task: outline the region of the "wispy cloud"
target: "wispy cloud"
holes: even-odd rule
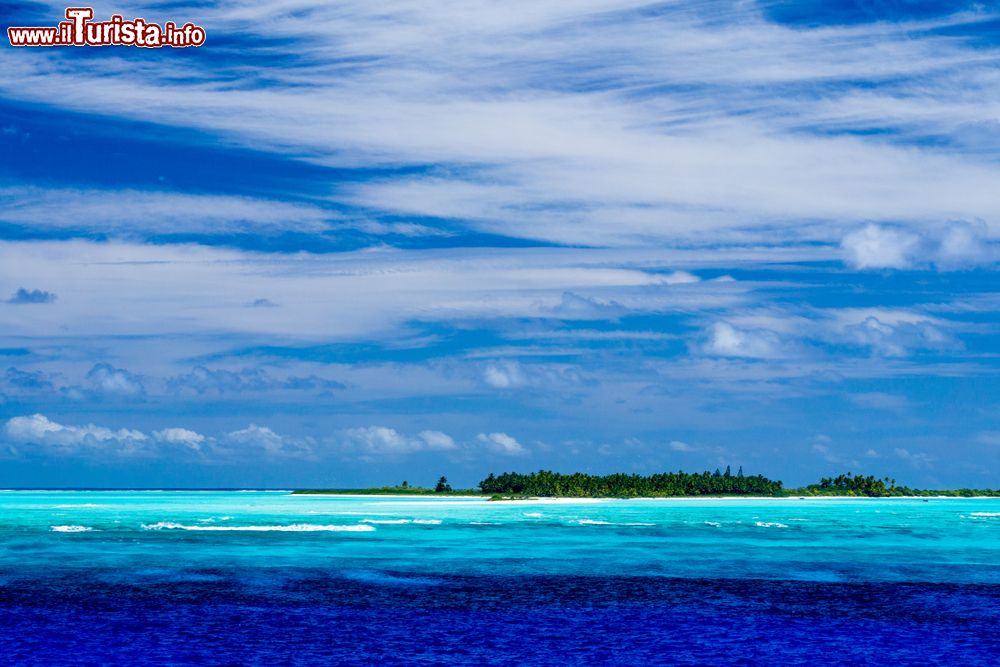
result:
[[[490,450],[504,455],[519,456],[525,455],[529,452],[524,446],[513,437],[503,432],[495,432],[491,433],[481,433],[477,436],[477,440],[481,443],[485,444]]]
[[[279,3],[200,6],[201,18],[216,34],[238,38],[242,55],[260,52],[275,37],[296,42],[295,58],[214,59],[209,70],[200,59],[159,59],[142,64],[116,52],[74,68],[54,52],[27,59],[0,53],[8,77],[0,89],[12,99],[48,102],[55,99],[68,108],[204,130],[234,142],[336,166],[445,165],[447,169],[364,180],[341,188],[330,199],[367,209],[453,219],[481,230],[572,244],[635,245],[657,240],[697,240],[709,232],[714,243],[742,237],[838,240],[849,226],[872,220],[920,226],[951,220],[984,220],[990,237],[995,239],[1000,206],[990,192],[999,168],[960,140],[961,128],[994,123],[996,46],[971,45],[944,31],[996,19],[988,10],[914,22],[881,22],[804,30],[771,22],[755,3],[667,3],[652,16],[642,3],[518,3],[505,9],[519,19],[505,18],[487,1],[437,7],[400,0],[374,8],[364,2],[296,5],[309,19]],[[315,212],[219,200],[218,219],[266,226],[284,217],[290,225],[317,225]],[[927,136],[957,137],[944,150]],[[151,5],[134,3],[135,12],[154,11]]]
[[[682,441],[674,440],[669,443],[669,448],[675,452],[688,453],[697,451],[697,447],[694,446]]]
[[[36,186],[0,187],[0,198],[4,203],[0,211],[0,221],[24,225],[33,230],[75,230],[106,235],[143,238],[153,234],[229,234],[239,232],[267,235],[285,232],[321,232],[330,227],[326,221],[337,216],[314,206],[245,197],[193,194],[167,190],[146,190],[43,188]]]
[[[191,393],[199,395],[211,395],[242,394],[281,390],[304,391],[326,391],[345,388],[344,384],[335,380],[321,378],[314,375],[305,377],[290,375],[283,378],[274,377],[265,370],[258,368],[244,368],[237,370],[213,369],[198,365],[188,373],[167,378],[165,382],[168,391],[180,393]]]
[[[516,362],[489,363],[483,370],[483,379],[489,386],[500,389],[506,389],[516,387],[524,384],[525,380],[520,364]]]

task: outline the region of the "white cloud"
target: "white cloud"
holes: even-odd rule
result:
[[[997,261],[998,257],[996,245],[989,245],[988,231],[984,224],[976,225],[957,223],[946,227],[938,239],[933,256],[934,263],[941,269],[967,268],[971,266]]]
[[[715,356],[753,359],[820,358],[824,346],[834,345],[843,348],[860,348],[866,352],[885,357],[904,357],[917,350],[961,349],[961,344],[954,334],[963,330],[963,325],[916,310],[884,308],[850,308],[804,309],[796,312],[772,309],[731,314],[726,320],[712,324],[700,349],[704,353]]]
[[[115,457],[149,456],[154,452],[153,441],[144,432],[126,428],[112,429],[94,424],[87,424],[78,426],[61,424],[41,414],[13,417],[4,425],[3,433],[6,440],[15,446],[15,450],[36,451],[57,456],[88,456],[103,460]]]
[[[91,424],[77,426],[60,424],[41,414],[15,417],[8,420],[4,428],[5,437],[11,442],[42,447],[54,453],[72,454],[85,450],[98,450],[103,453],[134,453],[150,438],[140,431],[123,428],[116,430]]]
[[[344,441],[368,453],[391,453],[396,454],[413,452],[415,441],[408,439],[394,429],[380,426],[370,426],[344,430],[342,434]]]
[[[762,329],[746,330],[735,327],[727,322],[717,322],[710,327],[708,340],[703,348],[708,354],[729,357],[737,357],[769,359],[787,355],[779,335],[773,331]]]
[[[686,271],[675,271],[663,277],[664,284],[671,285],[678,285],[698,283],[701,280],[697,276]]]
[[[443,432],[430,430],[423,430],[417,436],[425,443],[428,450],[446,451],[456,449],[457,446],[452,438]]]
[[[841,243],[848,263],[859,269],[884,268],[907,268],[912,264],[920,248],[921,240],[919,236],[908,231],[873,225],[868,225],[861,229],[847,234]]]
[[[477,436],[477,440],[485,444],[495,452],[507,455],[519,456],[527,454],[528,450],[513,437],[501,432],[488,433],[490,434],[481,433]]]
[[[483,379],[486,384],[494,388],[505,389],[521,386],[525,383],[525,378],[519,363],[511,361],[500,362],[488,364],[483,371]]]
[[[50,335],[55,327],[65,327],[73,336],[226,333],[279,335],[300,340],[327,340],[350,337],[369,339],[374,335],[384,335],[408,320],[436,321],[464,317],[552,317],[552,307],[566,291],[623,290],[659,285],[657,274],[637,269],[600,266],[617,261],[602,250],[544,249],[405,251],[388,248],[324,255],[272,255],[194,246],[164,246],[73,241],[69,242],[0,242],[0,283],[44,276],[60,294],[60,301],[40,309],[0,308],[0,327],[10,335]],[[720,295],[651,294],[635,306],[656,307],[735,298],[720,291]],[[244,307],[261,293],[280,295],[281,309]],[[641,257],[655,257],[654,249],[640,252]],[[74,272],[65,271],[66,262],[73,262]]]
[[[279,458],[314,458],[313,444],[311,440],[294,438],[281,435],[267,427],[250,424],[247,428],[227,433],[224,439],[225,446],[244,454],[257,450],[268,456]]]
[[[350,452],[355,452],[364,456],[383,455],[403,455],[426,451],[450,451],[458,448],[451,437],[443,432],[432,430],[423,430],[415,436],[408,436],[392,428],[381,426],[362,427],[346,429],[340,432],[338,439],[341,447]]]
[[[670,449],[676,452],[691,452],[696,451],[697,448],[689,444],[682,441],[673,440],[669,444]]]
[[[626,309],[620,304],[614,301],[606,302],[567,291],[562,294],[558,303],[547,311],[557,318],[568,320],[597,320],[616,319],[625,313]]]
[[[297,437],[281,434],[269,427],[255,424],[214,437],[181,427],[169,427],[147,433],[133,429],[113,429],[92,424],[78,426],[60,424],[41,414],[10,418],[2,428],[3,439],[17,447],[68,456],[88,456],[103,460],[117,456],[172,457],[183,451],[193,456],[192,460],[204,463],[226,462],[256,455],[277,459],[316,459],[325,446],[336,445],[340,450],[367,458],[425,452],[450,452],[460,448],[447,433],[435,430],[424,430],[410,437],[391,428],[376,426],[348,429],[339,432],[334,440],[321,443],[310,437]],[[500,437],[501,443],[516,450],[519,445],[502,434],[493,434]]]
[[[153,437],[158,440],[165,443],[183,445],[195,450],[199,450],[206,439],[204,435],[188,429],[176,427],[173,427],[153,432]]]
[[[91,383],[95,390],[103,393],[136,396],[143,394],[145,390],[142,380],[139,376],[133,374],[124,369],[114,367],[106,363],[98,363],[88,372],[87,378]]]
[[[268,455],[302,457],[311,455],[308,440],[299,440],[282,437],[270,429],[252,424],[244,429],[228,433],[221,441],[183,427],[169,427],[147,434],[139,430],[126,428],[114,429],[93,424],[79,425],[66,425],[56,422],[41,414],[11,418],[4,426],[3,433],[6,440],[17,445],[57,455],[93,457],[101,461],[116,457],[174,457],[179,448],[198,455],[197,460],[204,462],[228,460],[234,455],[246,455],[249,449],[259,450]]]
[[[929,226],[915,231],[896,227],[881,226],[872,224],[846,234],[841,243],[845,261],[855,269],[902,269],[925,266],[932,264],[943,270],[961,269],[996,260],[997,252],[988,244],[988,231],[984,225],[975,225],[964,223],[953,223],[945,225]]]
[[[954,340],[944,331],[945,323],[932,317],[900,311],[879,311],[851,310],[845,309],[837,313],[837,325],[826,332],[827,337],[838,342],[863,346],[878,354],[898,357],[907,355],[911,350],[943,348],[955,345]]]

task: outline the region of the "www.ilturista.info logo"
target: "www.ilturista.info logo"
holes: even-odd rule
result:
[[[206,40],[206,29],[189,22],[180,27],[170,20],[161,26],[141,18],[126,20],[120,15],[112,15],[108,21],[93,22],[94,10],[89,7],[72,7],[65,10],[66,21],[62,21],[55,27],[9,27],[7,31],[10,43],[14,47],[93,46],[133,46],[145,48],[174,47],[200,47]]]

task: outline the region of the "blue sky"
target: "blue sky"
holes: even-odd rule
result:
[[[0,486],[346,486],[448,478],[470,486],[491,471],[539,469],[647,472],[739,466],[796,484],[848,470],[890,475],[916,486],[999,486],[1000,326],[1000,13],[988,3],[895,1],[817,2],[634,2],[629,0],[410,2],[97,3],[94,14],[196,22],[208,31],[202,49],[0,49],[0,430]],[[55,25],[65,6],[47,3],[4,3],[3,25]]]

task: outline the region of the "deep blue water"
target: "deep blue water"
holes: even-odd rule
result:
[[[713,664],[996,665],[1000,650],[1000,500],[635,501],[571,504],[354,498],[302,498],[273,493],[0,493],[0,663],[22,665],[365,665],[372,664],[491,665]]]

